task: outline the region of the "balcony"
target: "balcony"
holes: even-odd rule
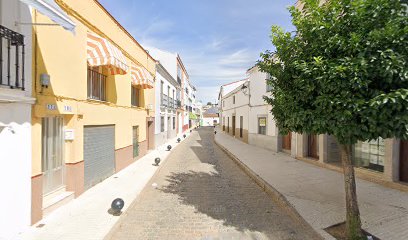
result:
[[[14,89],[18,89],[25,90],[24,67],[25,59],[24,36],[21,34],[13,31],[5,27],[0,25],[0,85],[6,86]]]
[[[181,104],[181,100],[175,100],[176,108],[182,109],[180,108],[182,108]]]
[[[169,99],[167,95],[161,94],[161,107],[168,107],[168,106],[169,102],[168,104]]]
[[[169,97],[168,102],[168,106],[170,109],[174,109],[175,105],[174,100],[173,98]]]

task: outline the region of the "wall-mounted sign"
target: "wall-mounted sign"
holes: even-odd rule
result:
[[[259,126],[266,126],[266,118],[259,118]]]
[[[65,129],[64,132],[64,139],[68,141],[70,141],[74,140],[75,136],[74,137],[75,133],[74,135],[74,129]]]
[[[56,110],[57,108],[57,106],[53,104],[47,104],[47,109],[50,110]]]
[[[72,112],[72,107],[70,106],[65,105],[64,107],[64,111],[67,112]]]

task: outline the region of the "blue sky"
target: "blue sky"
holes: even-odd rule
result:
[[[287,7],[294,4],[297,0],[157,0],[123,0],[119,1],[107,0],[98,0],[144,47],[154,47],[180,54],[189,74],[193,85],[197,87],[197,98],[205,103],[216,100],[220,85],[245,78],[247,69],[254,65],[259,56],[260,52],[273,48],[269,38],[271,25],[279,25],[289,32],[294,30]]]

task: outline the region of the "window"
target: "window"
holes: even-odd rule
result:
[[[225,100],[223,100],[223,101],[222,104],[223,102],[223,107],[225,107]]]
[[[106,101],[106,76],[100,73],[101,69],[97,67],[93,69],[89,68],[88,69],[87,84],[88,86],[87,91],[88,99],[93,99],[97,100]]]
[[[173,127],[173,131],[176,127],[176,120],[174,116],[173,118],[173,125],[172,123]]]
[[[269,80],[271,80],[271,77],[269,73],[267,73],[266,80],[265,79],[266,85],[266,92],[269,92],[273,90],[273,87],[269,84],[268,83]]]
[[[223,131],[225,131],[225,117],[223,117],[222,121]]]
[[[182,71],[180,66],[178,64],[177,67],[177,79],[178,83],[182,84],[181,83],[182,77]]]
[[[370,141],[361,142],[361,141],[357,142],[354,146],[353,153],[353,158],[355,166],[370,169],[375,171],[384,172],[384,154],[385,156],[384,150],[385,146],[384,139],[380,138],[379,139]]]
[[[25,53],[24,36],[5,27],[0,25],[0,85],[4,85],[14,89],[18,89],[25,90],[25,60],[26,58]]]
[[[141,91],[140,89],[135,87],[136,86],[132,86],[131,91],[131,105],[133,106],[140,107],[140,91]]]
[[[233,104],[235,104],[235,96],[233,96]]]
[[[259,117],[258,120],[258,134],[266,135],[266,117]]]
[[[164,123],[165,119],[164,116],[161,116],[161,132],[164,132],[165,121]]]

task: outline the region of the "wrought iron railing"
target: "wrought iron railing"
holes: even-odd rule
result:
[[[7,86],[11,88],[25,89],[25,77],[24,73],[25,61],[25,57],[24,36],[21,34],[0,25],[0,85]]]
[[[174,104],[174,99],[170,97],[169,96],[168,103],[168,107],[172,109],[174,109],[175,103]]]
[[[90,68],[88,68],[87,77],[87,91],[88,99],[100,100],[101,101],[106,101],[106,78],[108,77]],[[136,98],[132,98],[132,105],[137,103],[133,102],[138,100]],[[135,95],[137,94],[133,93],[133,97],[137,96]]]
[[[168,107],[168,96],[163,94],[161,94],[161,106],[166,107]]]

